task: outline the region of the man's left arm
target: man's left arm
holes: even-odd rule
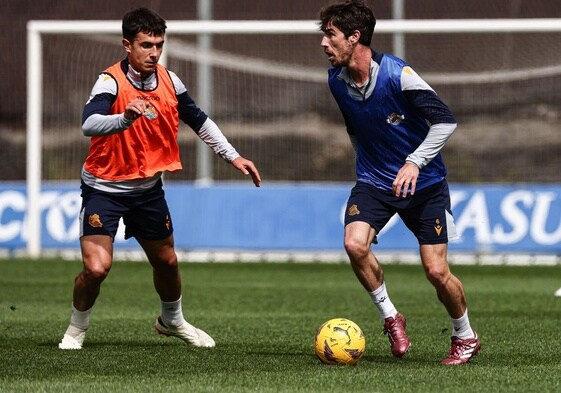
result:
[[[415,192],[416,183],[420,170],[431,162],[441,150],[456,128],[458,123],[448,107],[428,84],[410,67],[404,67],[401,77],[402,92],[412,107],[429,122],[430,128],[425,138],[415,151],[408,155],[405,163],[396,176],[392,185],[394,195],[406,197],[409,189],[412,196]]]
[[[423,142],[419,145],[417,149],[407,157],[406,161],[416,164],[420,169],[429,164],[432,160],[441,150],[458,125],[456,119],[448,107],[428,84],[413,70],[409,67],[405,67],[402,72],[401,81],[403,93],[410,104],[417,112],[429,122],[430,128]]]
[[[224,135],[216,123],[201,110],[190,96],[186,88],[179,78],[174,73],[170,72],[177,93],[179,118],[191,127],[202,141],[206,144],[218,155],[245,175],[250,175],[255,186],[259,187],[261,180],[259,173],[253,162],[242,157],[231,144]]]

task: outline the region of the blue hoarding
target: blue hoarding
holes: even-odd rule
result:
[[[352,184],[264,184],[260,189],[246,183],[218,183],[211,186],[198,186],[192,183],[173,183],[164,185],[174,224],[177,249],[298,250],[342,250],[343,210]],[[450,244],[451,249],[469,252],[512,252],[561,254],[561,185],[469,185],[451,184],[452,208],[459,238]],[[80,198],[79,183],[44,184],[41,196],[41,243],[44,248],[78,248]],[[25,249],[27,235],[25,228],[27,198],[25,183],[0,183],[0,249]],[[417,251],[418,246],[415,239],[395,216],[379,236],[379,250]],[[120,228],[115,247],[138,248],[134,240],[123,241],[124,229]]]

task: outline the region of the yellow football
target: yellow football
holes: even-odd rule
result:
[[[318,329],[314,340],[315,352],[318,358],[325,364],[340,364],[353,365],[357,363],[365,352],[366,341],[363,333],[360,327],[352,321],[344,318],[335,318],[323,323]]]

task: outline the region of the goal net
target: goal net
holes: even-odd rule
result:
[[[478,182],[559,182],[558,160],[561,149],[561,20],[557,19],[487,20],[379,20],[372,45],[377,51],[393,53],[395,43],[400,53],[449,105],[458,119],[459,127],[443,151],[451,182],[473,183]],[[326,83],[328,62],[320,46],[321,35],[315,21],[227,21],[191,22],[169,21],[163,62],[180,76],[199,105],[213,118],[240,153],[255,161],[267,182],[352,182],[354,178],[354,157],[339,111],[330,94]],[[4,166],[15,175],[10,179],[27,179],[27,225],[28,249],[32,255],[39,250],[40,222],[40,191],[42,182],[78,181],[81,167],[90,143],[80,132],[82,110],[99,72],[125,56],[120,43],[120,21],[30,21],[28,25],[27,68],[28,109],[27,114],[27,162],[22,175],[19,156],[14,155]],[[239,176],[201,144],[186,125],[181,125],[180,138],[184,171],[166,176],[168,181],[237,180]],[[15,132],[3,142],[21,143]],[[5,157],[18,150],[6,145],[3,150]]]
[[[372,45],[377,51],[393,53],[394,34],[403,34],[404,57],[449,105],[459,121],[459,126],[443,153],[449,169],[449,180],[455,182],[553,182],[559,180],[557,159],[561,150],[561,21],[551,20],[474,20],[378,21]],[[321,35],[315,21],[217,22],[173,22],[168,23],[164,62],[180,76],[199,105],[213,118],[240,153],[256,162],[267,181],[352,181],[354,177],[353,155],[340,114],[329,92],[326,81],[328,62],[320,46]],[[80,133],[82,110],[98,73],[123,57],[119,22],[30,22],[31,30],[40,36],[39,45],[41,53],[31,44],[30,56],[36,55],[40,61],[30,73],[29,88],[33,89],[37,72],[42,78],[39,104],[29,100],[31,118],[38,104],[43,112],[37,120],[42,139],[39,143],[43,180],[77,180],[90,141]],[[168,180],[195,180],[201,177],[201,165],[211,169],[205,176],[217,180],[231,180],[236,174],[212,154],[201,159],[196,136],[185,124],[180,134],[184,171],[169,176]],[[198,33],[204,33],[208,40],[202,41]]]
[[[459,120],[459,128],[443,151],[452,182],[550,182],[559,181],[557,159],[561,146],[559,119],[561,112],[561,23],[557,20],[489,20],[480,22],[463,20],[378,22],[372,46],[379,51],[392,53],[395,33],[403,34],[404,57],[449,105]],[[171,21],[166,39],[165,64],[180,76],[199,105],[213,118],[240,153],[256,162],[268,181],[352,181],[354,177],[353,154],[338,110],[329,92],[326,81],[328,62],[320,46],[321,35],[314,21],[220,22],[185,22]],[[30,31],[38,35],[42,54],[28,53],[40,59],[30,62],[28,88],[39,88],[32,78],[42,77],[37,104],[30,95],[31,112],[39,105],[43,111],[35,123],[40,129],[41,178],[45,180],[76,180],[90,141],[79,132],[82,110],[98,73],[124,56],[118,22],[44,22],[30,22]],[[200,158],[196,135],[183,124],[180,136],[184,170],[168,177],[172,180],[195,180],[201,177],[201,165],[211,169],[206,176],[216,180],[229,180],[237,174],[212,155]],[[205,46],[201,45],[200,33],[207,37]]]

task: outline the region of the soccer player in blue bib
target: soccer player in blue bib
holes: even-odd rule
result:
[[[481,344],[477,334],[470,325],[463,285],[451,272],[447,260],[447,243],[455,234],[445,168],[440,151],[457,126],[452,113],[435,92],[405,61],[391,55],[375,52],[370,46],[376,20],[371,9],[360,0],[331,4],[320,11],[320,28],[323,33],[321,44],[332,66],[328,73],[329,87],[341,111],[356,157],[357,182],[349,196],[345,216],[344,245],[357,278],[370,295],[380,314],[394,356],[403,357],[411,345],[406,332],[406,319],[394,306],[388,294],[381,265],[371,250],[371,243],[377,243],[377,235],[396,212],[419,241],[420,255],[426,276],[435,288],[452,321],[451,349],[442,364],[465,364],[479,351]]]

